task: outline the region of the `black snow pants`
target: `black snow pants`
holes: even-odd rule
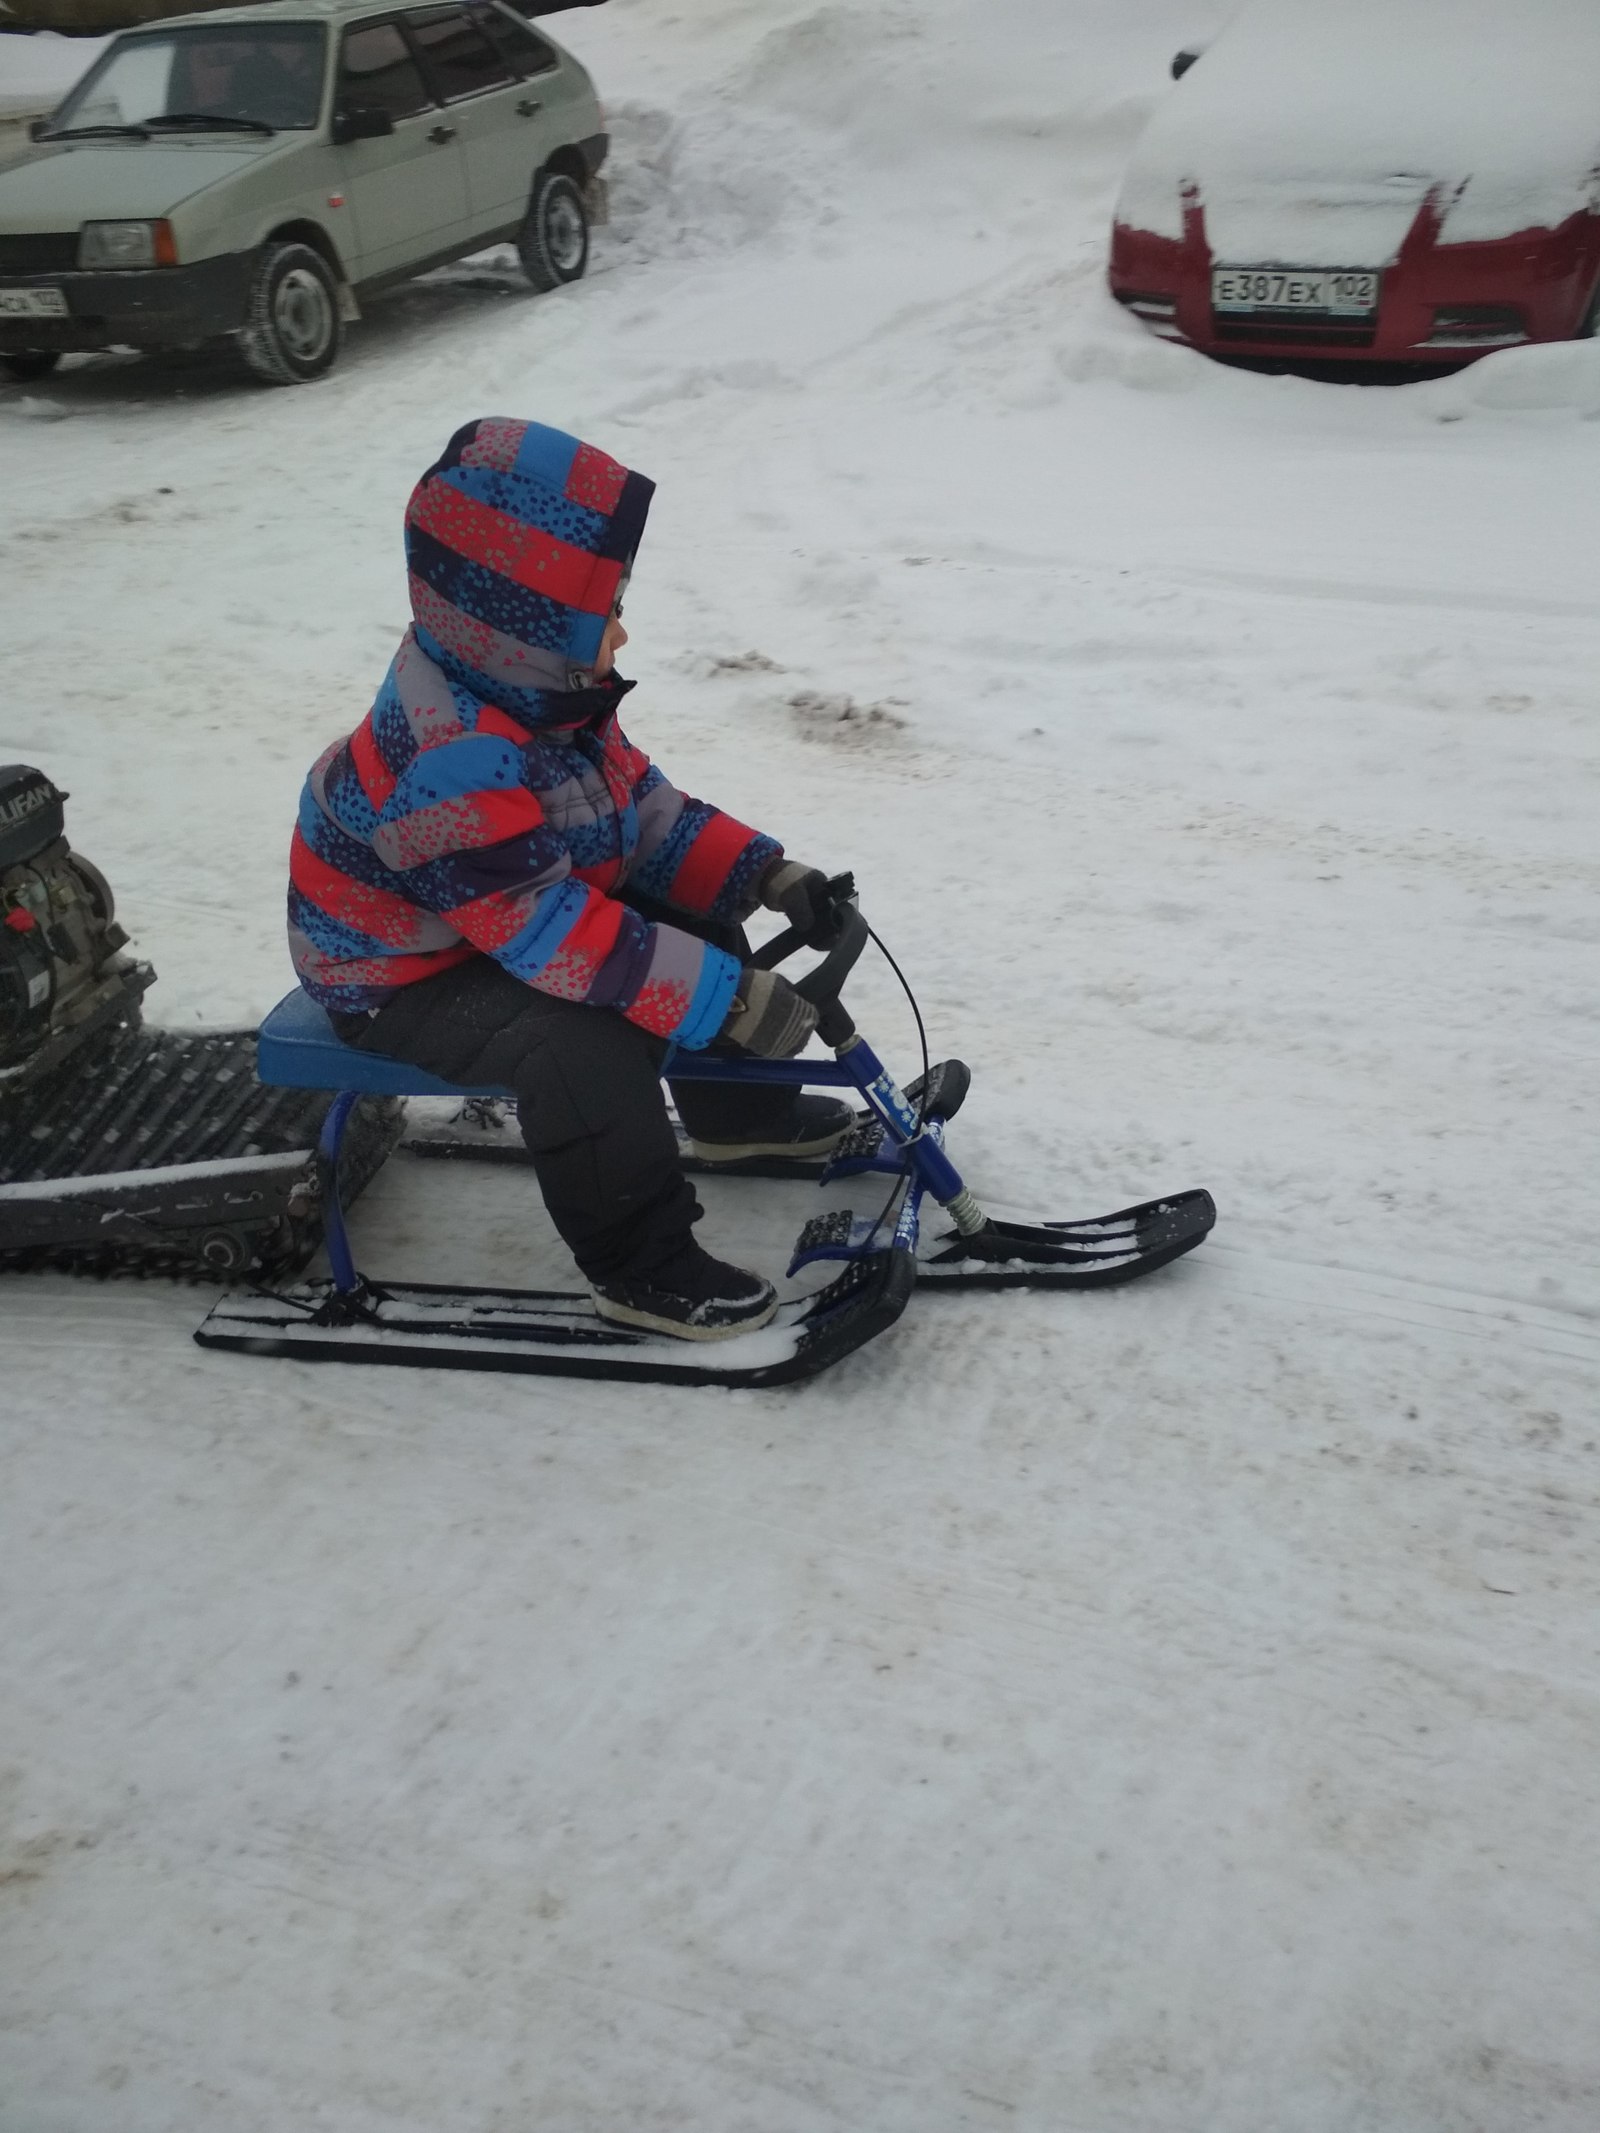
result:
[[[482,953],[435,977],[411,984],[371,1014],[331,1018],[343,1042],[405,1061],[459,1085],[506,1085],[517,1094],[519,1120],[550,1217],[587,1278],[599,1282],[649,1278],[682,1251],[702,1210],[681,1165],[659,1078],[668,1046],[615,1011],[542,994]],[[681,1117],[690,1134],[730,1140],[776,1129],[792,1112],[795,1091],[675,1081],[670,1084]],[[680,926],[743,958],[750,952],[743,932],[630,898],[643,917]]]

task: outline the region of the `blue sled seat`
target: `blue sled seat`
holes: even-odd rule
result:
[[[275,1006],[262,1023],[258,1036],[257,1073],[262,1084],[398,1096],[488,1096],[512,1098],[515,1092],[503,1086],[473,1087],[453,1084],[405,1062],[345,1045],[336,1035],[326,1011],[298,988]]]

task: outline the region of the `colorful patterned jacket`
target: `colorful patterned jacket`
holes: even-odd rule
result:
[[[322,755],[307,778],[291,853],[290,946],[302,986],[327,1008],[358,1012],[481,951],[539,990],[613,1010],[690,1050],[714,1039],[729,1009],[741,967],[736,958],[671,925],[649,923],[615,894],[626,887],[686,912],[732,922],[749,915],[779,844],[677,790],[622,733],[615,712],[630,683],[589,673],[643,528],[654,485],[594,448],[541,425],[489,418],[462,427],[411,496],[405,538],[414,621],[362,726]]]

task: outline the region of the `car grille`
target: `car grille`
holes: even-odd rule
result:
[[[0,273],[10,274],[63,272],[73,270],[76,264],[79,233],[73,232],[0,235]]]
[[[1332,349],[1371,348],[1375,339],[1375,324],[1371,321],[1331,322],[1325,319],[1313,321],[1301,315],[1264,316],[1257,314],[1250,318],[1214,317],[1213,328],[1216,339],[1249,345],[1279,345],[1320,346]]]

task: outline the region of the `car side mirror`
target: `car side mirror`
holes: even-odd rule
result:
[[[360,105],[341,108],[334,115],[331,137],[334,143],[341,144],[363,139],[373,139],[392,135],[395,129],[392,115],[388,111]]]
[[[1181,79],[1195,63],[1201,54],[1193,47],[1180,50],[1172,59],[1170,71],[1174,80]]]

